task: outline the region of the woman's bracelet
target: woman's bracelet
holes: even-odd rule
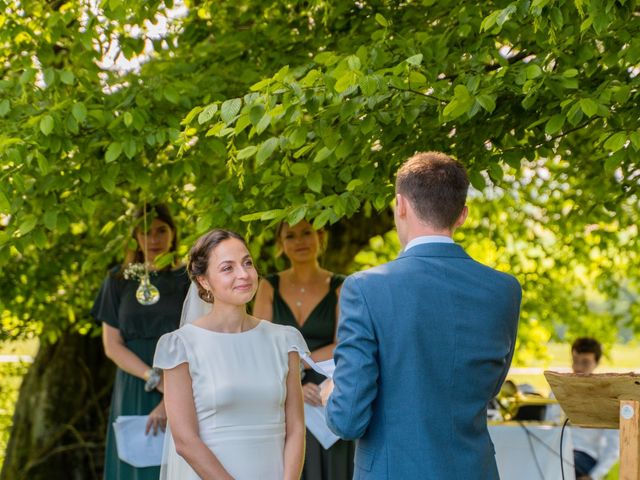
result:
[[[158,368],[153,367],[145,372],[144,377],[146,378],[146,382],[144,388],[146,392],[150,392],[156,388],[160,384],[162,371]]]

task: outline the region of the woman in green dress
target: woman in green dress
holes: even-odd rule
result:
[[[339,292],[344,277],[321,268],[318,261],[325,239],[325,231],[316,231],[304,220],[293,226],[283,223],[279,226],[276,235],[277,245],[289,260],[292,267],[279,273],[266,276],[259,284],[253,312],[254,316],[280,324],[293,326],[300,330],[311,352],[311,357],[315,362],[332,359],[335,346]],[[307,430],[305,460],[302,480],[350,480],[353,474],[354,443],[340,440],[326,451],[308,430]],[[321,402],[319,385],[326,378],[311,369],[306,369],[303,380],[304,403],[320,406]]]
[[[160,467],[136,468],[118,459],[112,423],[121,415],[150,415],[146,427],[149,435],[166,428],[166,416],[162,394],[162,380],[151,367],[157,341],[163,334],[178,329],[183,302],[190,284],[185,267],[158,269],[155,264],[156,257],[177,249],[176,228],[169,211],[164,205],[146,206],[148,212],[140,212],[140,217],[149,215],[149,227],[146,231],[140,226],[134,229],[133,236],[137,243],[136,251],[129,251],[123,265],[112,268],[102,285],[91,312],[103,324],[103,342],[106,355],[118,366],[113,389],[107,432],[104,473],[105,480],[158,480]],[[130,264],[147,264],[151,283],[159,290],[159,301],[150,305],[142,305],[136,298],[136,291],[140,283],[138,279],[125,279],[125,271]],[[145,392],[145,384],[152,390]]]

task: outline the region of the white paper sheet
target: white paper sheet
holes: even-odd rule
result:
[[[325,361],[317,362],[313,361],[308,354],[304,353],[305,354],[300,354],[303,361],[309,365],[312,369],[321,374],[329,378],[332,378],[335,368],[335,363],[333,358]]]
[[[164,439],[164,433],[160,429],[155,437],[151,431],[147,436],[144,431],[149,416],[119,416],[113,424],[116,441],[118,456],[121,460],[137,468],[153,466],[157,466],[161,464]]]
[[[325,450],[329,448],[339,439],[328,427],[326,423],[325,406],[314,406],[304,403],[305,423],[307,428],[321,444]],[[301,353],[302,360],[309,365],[312,369],[328,378],[332,378],[335,368],[335,363],[333,359],[320,362],[316,362],[311,359],[309,355]]]
[[[330,448],[339,438],[328,427],[326,423],[325,410],[323,406],[315,406],[304,403],[305,422],[306,426],[313,435],[325,449]]]

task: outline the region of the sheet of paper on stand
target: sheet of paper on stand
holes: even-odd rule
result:
[[[116,441],[118,456],[121,460],[135,467],[139,468],[160,465],[161,463],[164,439],[164,432],[160,431],[155,435],[151,432],[146,436],[145,431],[148,416],[119,416],[113,424]]]
[[[323,447],[325,449],[330,448],[339,438],[328,427],[326,423],[325,412],[324,407],[320,406],[315,406],[305,403],[304,406],[305,422],[306,426]]]

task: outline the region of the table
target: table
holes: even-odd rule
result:
[[[503,424],[489,426],[489,432],[495,447],[497,464],[501,480],[562,480],[560,461],[560,447],[561,427],[531,422],[511,422]],[[564,480],[575,480],[573,465],[573,448],[570,429],[566,427],[563,439]]]

